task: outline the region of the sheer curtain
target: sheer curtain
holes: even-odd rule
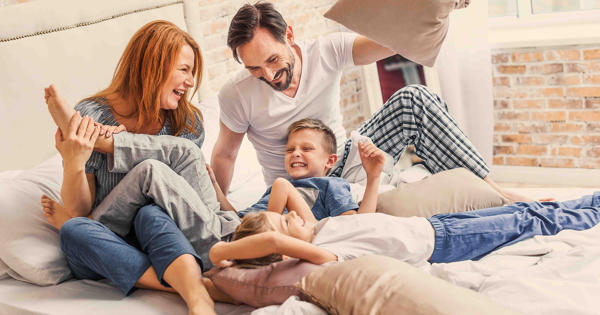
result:
[[[494,125],[491,53],[487,35],[488,23],[488,6],[487,1],[476,0],[471,2],[467,8],[453,11],[450,16],[450,27],[435,66],[439,80],[439,86],[443,99],[447,101],[451,115],[456,119],[459,125],[471,140],[488,164],[491,165],[493,152],[493,129]]]

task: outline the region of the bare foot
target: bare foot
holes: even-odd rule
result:
[[[45,95],[45,100],[49,111],[54,121],[59,128],[65,133],[69,124],[69,122],[76,111],[72,107],[68,105],[64,98],[60,95],[58,93],[55,87],[51,84],[49,87],[44,89]]]
[[[49,223],[54,226],[58,230],[60,230],[62,226],[65,222],[71,218],[67,213],[65,208],[61,204],[54,200],[42,194],[41,200],[41,204],[43,208],[44,215]]]

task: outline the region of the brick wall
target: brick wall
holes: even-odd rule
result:
[[[600,168],[600,78],[600,45],[589,46],[572,46],[502,50],[497,50],[492,52],[495,115],[494,138],[494,164],[503,165],[578,168]]]
[[[240,0],[197,0],[200,6],[202,29],[204,36],[202,48],[206,62],[207,70],[207,75],[204,82],[209,84],[212,91],[216,93],[221,85],[242,66],[233,60],[230,50],[226,45],[226,37],[229,22],[239,7],[246,3],[252,3],[256,1]],[[336,0],[272,0],[275,6],[282,14],[288,23],[293,27],[296,40],[313,39],[321,35],[342,30],[340,25],[324,18],[322,15]],[[349,67],[344,70],[341,82],[341,97],[340,101],[341,111],[344,117],[344,126],[348,132],[358,127],[365,119],[363,109],[369,107],[366,103],[366,97],[362,95],[362,75],[360,67]],[[35,0],[0,0],[0,7],[30,1]]]

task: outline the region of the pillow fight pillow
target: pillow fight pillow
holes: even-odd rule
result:
[[[291,296],[298,295],[299,290],[295,285],[302,277],[315,270],[321,269],[322,266],[303,261],[296,259],[288,259],[283,261],[274,263],[263,267],[252,269],[238,268],[240,267],[219,268],[215,267],[204,274],[212,280],[215,286],[230,296],[236,301],[250,305],[254,307],[261,307],[276,304],[281,304]]]
[[[43,193],[58,200],[59,192],[62,181],[62,160],[58,154],[33,168],[26,170],[11,178],[0,178],[0,243],[0,265],[6,274],[16,279],[40,285],[49,285],[58,283],[71,277],[71,273],[58,243],[58,232],[44,218],[40,204],[40,198]]]
[[[431,67],[434,63],[448,30],[449,23],[448,18],[449,14],[453,9],[467,6],[469,0],[378,0],[373,1],[355,0],[339,0],[326,12],[324,16],[337,22],[356,32],[366,36],[391,49],[397,53],[417,63]]]
[[[465,168],[457,168],[435,174],[413,183],[401,184],[395,189],[380,194],[377,203],[377,212],[404,217],[414,216],[429,217],[441,213],[451,213],[500,206],[509,201],[481,179]]]
[[[450,315],[459,314],[517,314],[509,310],[503,308],[482,294],[455,285],[433,276],[402,261],[384,256],[372,255],[331,265],[311,273],[302,279],[298,285],[301,291],[301,297],[323,307],[329,314],[446,314]]]

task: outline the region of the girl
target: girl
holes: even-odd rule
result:
[[[237,229],[232,242],[219,242],[211,248],[209,256],[216,266],[230,266],[233,262],[257,265],[264,265],[281,259],[282,255],[303,259],[316,264],[353,259],[365,255],[374,254],[385,255],[413,264],[426,262],[443,263],[480,258],[494,250],[537,235],[553,235],[564,229],[582,230],[591,228],[600,221],[600,192],[574,200],[562,202],[544,202],[516,203],[505,206],[460,213],[436,215],[430,218],[410,217],[395,217],[379,213],[371,213],[327,218],[314,224],[314,218],[298,216],[294,210],[284,215],[273,212],[259,212],[246,215]]]

